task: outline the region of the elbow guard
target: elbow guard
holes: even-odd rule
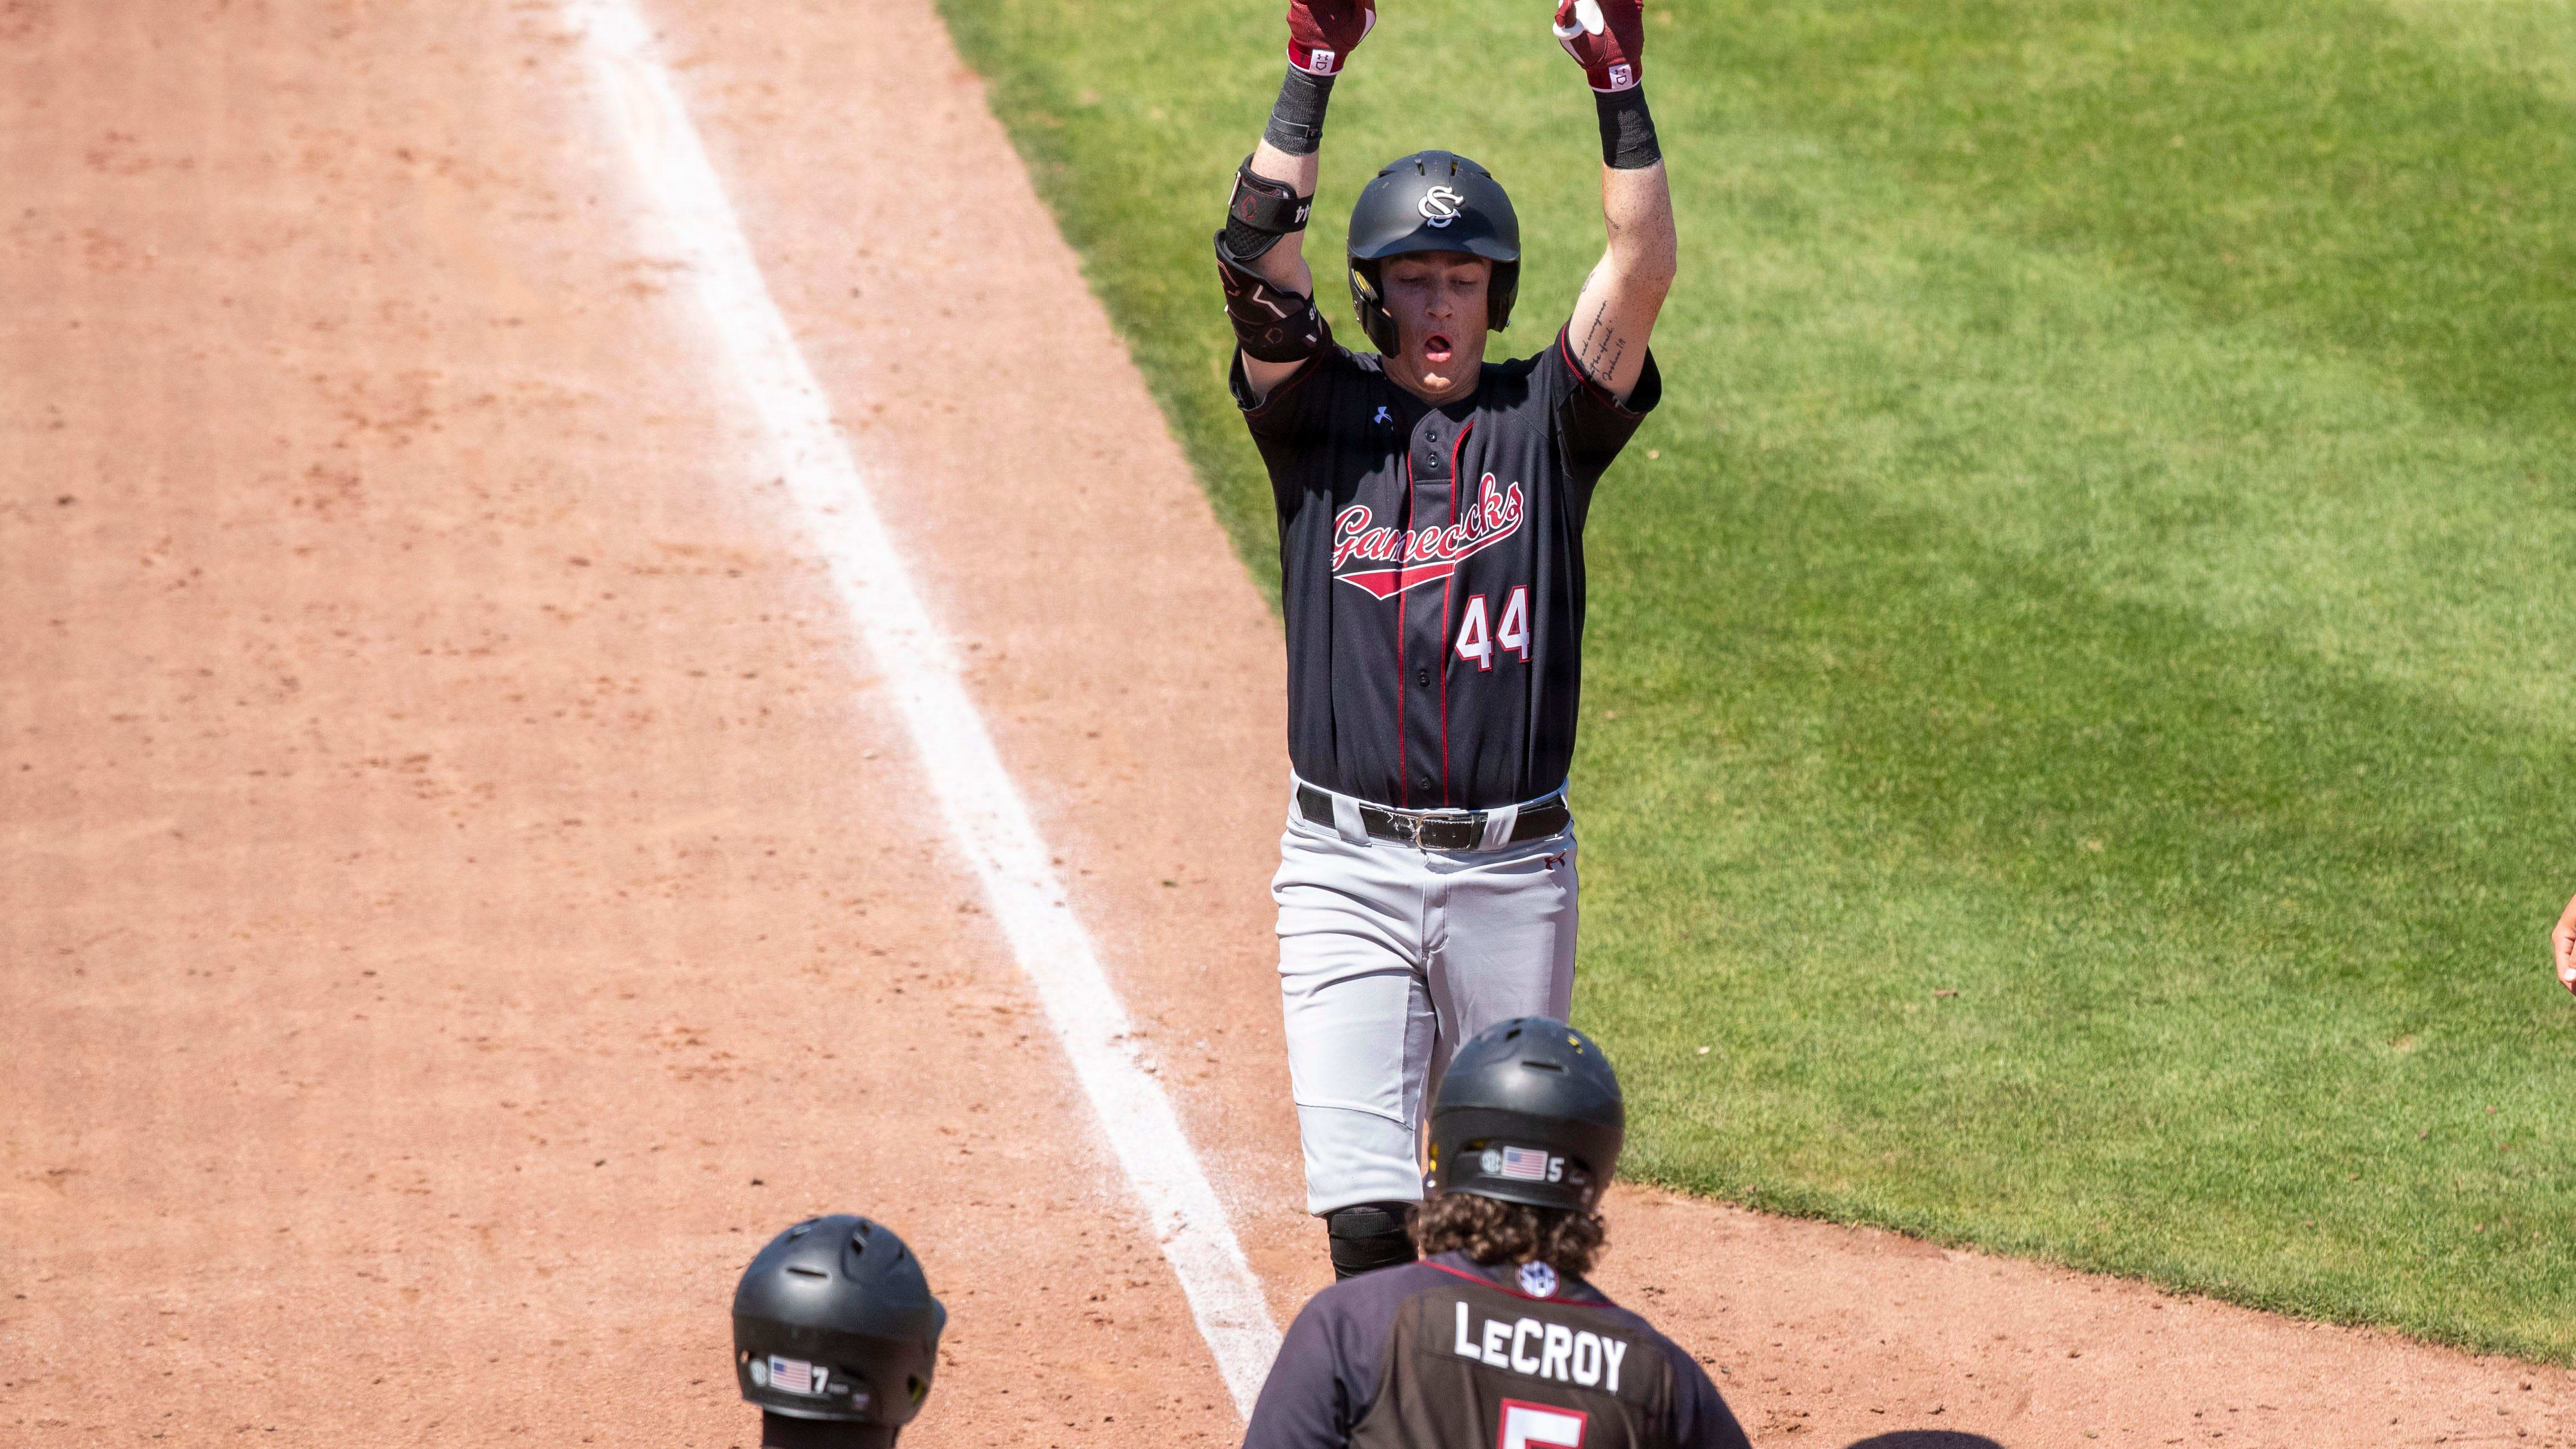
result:
[[[1309,297],[1277,288],[1238,261],[1221,233],[1216,239],[1216,251],[1226,299],[1226,310],[1245,356],[1268,363],[1298,363],[1320,353],[1332,344],[1329,325]]]
[[[1266,253],[1281,237],[1307,228],[1312,199],[1298,196],[1291,185],[1252,172],[1248,156],[1237,174],[1229,201],[1225,245],[1236,261],[1247,265]]]

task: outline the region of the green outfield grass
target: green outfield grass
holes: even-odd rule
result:
[[[1647,76],[1682,207],[1685,273],[1656,338],[1668,395],[1595,506],[1587,724],[1577,774],[1588,891],[1578,1016],[1612,1047],[1631,1087],[1633,1175],[1751,1203],[2139,1276],[2265,1306],[2566,1362],[2576,1351],[2576,1007],[2549,981],[2543,941],[2576,868],[2576,15],[2566,3],[1653,2]],[[946,0],[947,12],[1188,449],[1256,580],[1276,578],[1267,489],[1220,385],[1227,345],[1207,251],[1230,168],[1256,137],[1279,71],[1276,0]],[[1393,0],[1335,99],[1312,254],[1341,317],[1340,216],[1377,161],[1428,144],[1466,151],[1512,186],[1531,246],[1515,352],[1542,346],[1600,244],[1591,104],[1531,4]]]

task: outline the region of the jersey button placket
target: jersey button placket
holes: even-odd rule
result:
[[[1444,749],[1443,686],[1452,600],[1447,581],[1425,581],[1410,590],[1404,618],[1405,650],[1416,690],[1401,712],[1412,805],[1421,809],[1445,804],[1442,774]],[[1413,434],[1409,526],[1418,533],[1428,533],[1453,523],[1456,514],[1451,449],[1458,437],[1453,420],[1434,410],[1419,421]]]
[[[1404,616],[1404,656],[1414,679],[1414,693],[1401,710],[1406,782],[1417,810],[1448,804],[1448,739],[1445,735],[1445,676],[1453,601],[1447,579],[1416,584],[1406,597]],[[1459,438],[1458,421],[1434,410],[1414,426],[1407,522],[1416,536],[1431,536],[1458,520],[1458,486],[1450,456]],[[1432,552],[1416,562],[1435,562],[1441,552]]]

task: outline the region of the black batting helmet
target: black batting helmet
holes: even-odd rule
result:
[[[1457,1051],[1440,1085],[1429,1124],[1434,1193],[1462,1192],[1545,1208],[1591,1211],[1612,1177],[1624,1139],[1624,1106],[1617,1078],[1597,1043],[1564,1023],[1540,1016],[1504,1021],[1480,1033]]]
[[[1404,157],[1383,168],[1363,190],[1354,207],[1348,233],[1348,262],[1351,291],[1363,329],[1382,353],[1393,354],[1399,345],[1394,324],[1383,306],[1380,263],[1394,256],[1431,251],[1463,252],[1492,262],[1488,288],[1489,328],[1500,331],[1507,325],[1519,281],[1520,253],[1517,218],[1506,192],[1483,166],[1453,153],[1432,149]]]
[[[744,1398],[764,1409],[767,1442],[883,1449],[916,1414],[929,1392],[947,1312],[932,1294],[919,1261],[892,1231],[862,1216],[832,1215],[796,1223],[768,1243],[745,1270],[732,1307],[738,1382]]]

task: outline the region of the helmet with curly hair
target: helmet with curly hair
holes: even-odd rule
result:
[[[1491,1026],[1460,1048],[1443,1076],[1429,1123],[1434,1192],[1460,1192],[1539,1207],[1590,1213],[1613,1175],[1624,1140],[1624,1102],[1615,1073],[1597,1043],[1564,1023],[1543,1017],[1523,1017]]]

